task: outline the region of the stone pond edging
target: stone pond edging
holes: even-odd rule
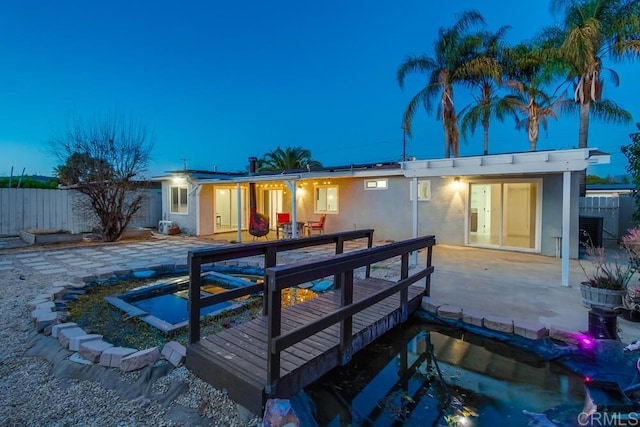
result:
[[[86,283],[62,282],[58,281],[53,283],[51,287],[43,293],[36,296],[28,305],[36,331],[56,338],[62,347],[77,353],[71,356],[70,360],[87,364],[96,364],[106,367],[117,368],[125,372],[136,370],[152,364],[163,358],[176,367],[183,363],[186,356],[186,348],[177,342],[172,341],[164,345],[161,352],[157,346],[140,350],[132,348],[118,347],[103,340],[102,335],[87,333],[74,322],[66,322],[70,313],[64,310],[67,302],[76,298],[85,292]]]
[[[49,289],[37,295],[27,305],[36,331],[57,338],[62,347],[77,352],[69,358],[74,362],[117,368],[125,372],[140,369],[153,364],[162,358],[167,360],[176,368],[186,359],[186,347],[175,341],[168,342],[160,349],[156,347],[138,350],[133,348],[117,347],[103,340],[101,335],[86,332],[75,323],[66,321],[71,314],[66,310],[69,302],[86,293],[87,288],[104,285],[110,282],[130,278],[147,278],[166,273],[188,273],[188,265],[151,265],[146,267],[133,269],[123,269],[119,267],[99,269],[96,274],[73,278],[77,281],[54,281]],[[260,263],[253,261],[240,262],[231,260],[215,263],[213,267],[228,267],[259,268]]]
[[[423,297],[421,308],[427,312],[436,316],[442,319],[449,320],[460,321],[467,324],[497,332],[519,336],[527,339],[534,340],[542,339],[546,337],[559,341],[574,345],[578,344],[578,339],[575,332],[568,331],[553,326],[547,327],[536,322],[514,319],[490,313],[485,313],[475,310],[467,309],[440,302],[431,297]]]

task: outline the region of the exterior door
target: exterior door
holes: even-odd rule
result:
[[[534,251],[539,250],[540,210],[540,183],[537,179],[528,181],[486,182],[470,183],[468,208],[469,214],[468,228],[467,232],[469,245],[514,248]]]
[[[246,192],[243,188],[238,195],[238,189],[234,187],[220,187],[215,189],[215,204],[216,226],[216,232],[223,232],[234,231],[238,229],[238,197],[242,197],[242,214],[240,228],[246,223],[246,217],[247,205]]]
[[[263,212],[269,216],[271,229],[275,231],[276,225],[276,213],[283,213],[283,189],[269,189],[263,191]]]

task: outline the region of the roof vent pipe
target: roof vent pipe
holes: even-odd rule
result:
[[[249,172],[253,174],[254,173],[256,172],[257,160],[257,158],[255,157],[249,157],[248,162],[249,160]]]

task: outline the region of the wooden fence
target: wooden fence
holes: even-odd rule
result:
[[[89,232],[98,224],[97,220],[90,210],[90,205],[87,197],[73,190],[5,188],[0,188],[0,236],[17,236],[21,230],[36,229],[61,229],[76,233]],[[156,227],[162,215],[161,191],[157,190],[146,191],[148,196],[140,211],[135,216],[130,227]]]

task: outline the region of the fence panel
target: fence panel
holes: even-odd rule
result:
[[[59,229],[66,230],[76,233],[89,232],[98,225],[97,219],[91,210],[88,197],[73,190],[0,188],[0,236],[17,236],[21,230],[34,229]],[[144,199],[143,206],[132,221],[131,227],[156,227],[161,217],[161,193],[157,191],[145,191],[148,197]]]
[[[620,236],[619,201],[619,197],[604,196],[606,197],[581,197],[579,201],[579,214],[586,216],[594,216],[603,218],[603,240],[619,240]]]

